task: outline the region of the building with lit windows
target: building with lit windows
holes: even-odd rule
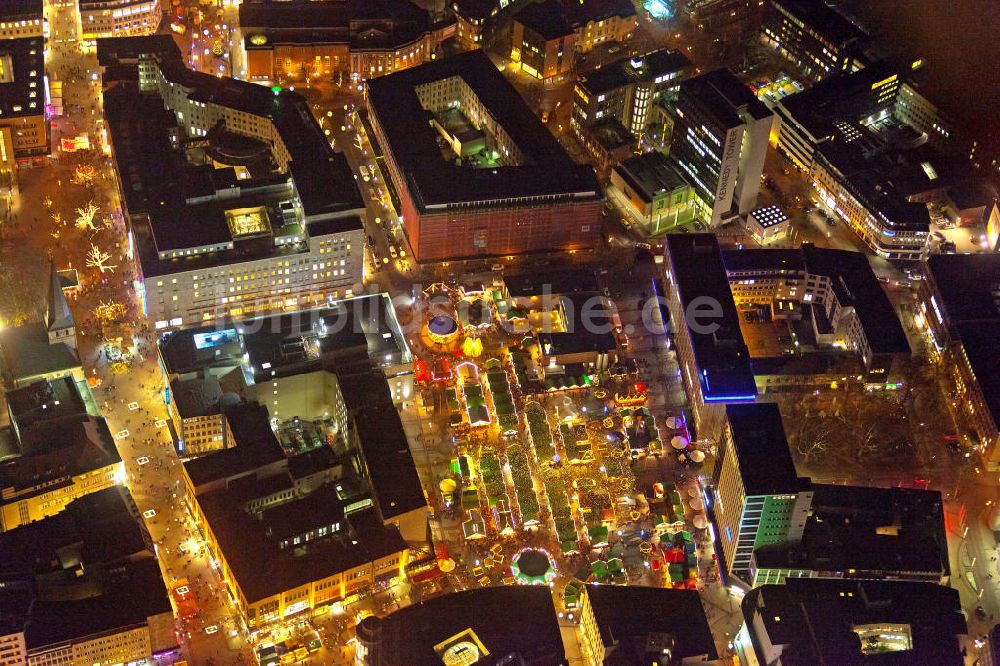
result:
[[[629,220],[648,235],[655,236],[688,224],[701,217],[699,209],[701,203],[694,190],[684,179],[665,155],[656,150],[628,158],[612,170],[610,178],[609,198],[620,204],[627,214]]]
[[[475,50],[367,82],[369,118],[374,135],[385,156],[385,169],[401,202],[400,212],[408,239],[419,262],[482,258],[535,252],[591,250],[599,243],[602,195],[592,168],[574,163],[483,51]]]
[[[43,13],[43,0],[9,0],[0,7],[0,42],[10,39],[48,36],[48,25]]]
[[[761,31],[762,40],[799,68],[803,75],[817,82],[832,74],[855,71],[863,66],[863,50],[868,46],[869,38],[864,31],[823,0],[770,0]]]
[[[50,152],[50,126],[45,113],[47,91],[44,67],[44,36],[37,36],[0,39],[0,171],[13,172],[15,159],[45,155]]]
[[[53,666],[89,664],[125,664],[147,666],[180,656],[172,610],[156,558],[154,545],[131,496],[123,486],[102,490],[72,501],[62,513],[0,535],[0,558],[4,563],[0,578],[0,663],[4,666]]]
[[[148,35],[155,34],[164,15],[163,11],[158,0],[79,0],[82,31],[84,39]]]
[[[723,431],[726,403],[755,401],[757,389],[751,369],[749,353],[740,328],[738,312],[730,288],[717,238],[714,234],[668,234],[665,238],[664,293],[657,295],[666,299],[684,385],[695,417],[695,425],[700,437],[711,437]]]
[[[5,461],[0,470],[0,531],[6,531],[59,513],[73,500],[123,482],[124,468],[106,421],[102,418],[84,382],[79,383],[71,376],[53,380],[40,380],[5,393],[10,425],[0,430],[0,460]]]
[[[371,367],[365,371],[329,373],[329,382],[315,376],[289,375],[258,384],[254,396],[270,405],[273,385],[283,384],[284,402],[295,401],[295,417],[282,417],[258,402],[247,402],[225,411],[236,446],[184,462],[185,497],[248,627],[259,628],[273,620],[336,602],[352,603],[374,586],[392,585],[405,580],[410,547],[426,547],[426,502],[387,380],[382,372]],[[294,427],[300,436],[290,438],[289,427]]]
[[[918,321],[925,327],[942,362],[954,392],[950,402],[962,428],[959,434],[962,445],[980,454],[988,470],[1000,469],[1000,366],[996,352],[996,341],[1000,331],[1000,253],[954,255],[950,254],[932,255],[927,259],[927,279],[921,287],[921,299]]]
[[[799,542],[806,527],[813,491],[810,479],[798,477],[790,453],[778,407],[773,402],[749,405],[728,405],[720,446],[720,460],[706,506],[715,528],[714,535],[719,555],[719,568],[727,584],[733,581],[748,587],[753,583],[752,561],[755,549],[767,545]]]
[[[953,138],[954,128],[954,123],[941,112],[928,98],[924,96],[916,85],[909,81],[905,81],[900,85],[893,113],[894,117],[926,135],[928,143],[935,148],[941,150],[950,150],[956,142]]]
[[[439,25],[431,22],[428,12],[407,0],[337,0],[278,2],[267,0],[250,0],[239,5],[239,29],[234,41],[241,48],[246,71],[241,77],[249,81],[271,83],[343,76],[356,83],[421,64],[439,55],[440,43],[455,33],[454,21]]]
[[[155,37],[99,41],[98,57],[108,72],[138,71],[137,79],[106,81],[105,106],[111,144],[129,231],[129,252],[137,256],[140,277],[136,285],[146,314],[158,330],[314,308],[352,295],[362,282],[364,235],[361,217],[365,209],[345,157],[333,151],[303,98],[293,93],[186,70],[175,45]]]
[[[511,28],[511,46],[510,57],[513,63],[528,75],[544,80],[569,73],[573,70],[577,34],[561,14],[558,0],[545,0],[541,2],[531,2],[515,15]]]
[[[480,47],[490,36],[494,27],[494,19],[501,9],[499,2],[495,0],[453,0],[449,5],[456,22],[456,36],[460,42],[469,47]]]
[[[959,666],[966,662],[969,631],[958,590],[928,583],[891,581],[790,580],[781,585],[765,585],[751,591],[742,599],[743,625],[734,642],[739,662],[748,666],[775,664],[802,666],[821,663],[854,664],[884,661],[897,663]]]
[[[569,24],[577,32],[576,47],[580,53],[587,53],[596,47],[605,44],[625,42],[632,36],[638,24],[634,4],[629,0],[560,0],[564,16]]]
[[[770,322],[788,321],[795,337],[799,355],[830,348],[851,352],[859,356],[865,371],[865,383],[871,387],[895,388],[902,385],[903,366],[912,355],[908,340],[894,308],[873,271],[866,255],[859,252],[820,248],[805,242],[800,249],[748,249],[723,251],[723,261],[737,309],[744,314],[766,308]],[[765,392],[768,386],[758,381],[758,391]],[[756,375],[758,370],[755,358],[752,364]]]
[[[759,244],[767,244],[785,238],[789,228],[789,218],[779,207],[771,205],[751,211],[746,217],[746,229]]]
[[[662,136],[667,134],[666,122],[680,83],[691,70],[691,63],[681,52],[663,49],[640,56],[619,59],[602,67],[578,76],[574,91],[571,125],[585,146],[604,164],[617,162],[616,155],[620,152],[622,157],[631,155],[638,146],[639,136],[656,129]],[[615,151],[620,144],[625,150]]]
[[[744,85],[728,70],[721,69],[681,82],[674,113],[675,120],[670,149],[671,159],[678,165],[686,179],[693,185],[710,213],[705,220],[714,227],[748,213],[756,207],[765,157],[769,146],[770,137],[778,122],[774,114]]]

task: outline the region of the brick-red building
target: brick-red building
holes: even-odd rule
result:
[[[574,163],[483,52],[472,51],[367,82],[367,95],[371,127],[385,155],[385,168],[399,196],[406,233],[418,261],[423,262],[550,251],[563,251],[594,248],[600,239],[602,195],[591,167]]]

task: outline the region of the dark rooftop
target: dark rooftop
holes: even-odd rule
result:
[[[266,408],[256,403],[237,405],[226,410],[226,418],[232,433],[235,446],[184,462],[184,469],[196,489],[212,482],[252,474],[261,467],[274,464],[284,460],[286,456],[272,431],[268,412]]]
[[[43,78],[45,73],[44,52],[44,38],[40,36],[0,40],[0,56],[9,55],[11,59],[10,66],[13,71],[0,71],[0,119],[43,115],[45,105],[45,84]]]
[[[969,321],[959,322],[952,328],[962,342],[962,346],[985,402],[995,423],[1000,423],[1000,356],[997,352],[997,342],[1000,338],[1000,320],[995,319],[977,322]]]
[[[600,192],[593,170],[588,166],[576,165],[482,50],[473,50],[368,81],[368,104],[372,118],[384,131],[388,145],[382,147],[392,154],[402,173],[420,211],[433,207],[442,208],[449,204],[484,203],[507,198],[559,195],[581,198],[599,198]],[[436,141],[437,133],[426,121],[426,115],[416,92],[418,85],[458,76],[467,84],[525,157],[523,165],[492,168],[475,168],[458,166],[444,161]]]
[[[0,21],[21,20],[29,20],[33,17],[41,21],[43,12],[43,0],[5,0],[0,6]]]
[[[615,17],[625,18],[635,16],[635,8],[631,0],[560,0],[565,14],[571,26],[579,28],[591,22],[596,22]]]
[[[619,174],[646,203],[651,203],[654,197],[687,185],[685,181],[670,160],[662,153],[657,150],[641,155],[628,158],[615,167],[615,171]]]
[[[604,354],[616,349],[617,343],[612,331],[613,324],[606,300],[600,292],[574,292],[561,297],[567,316],[568,332],[539,333],[539,340],[545,356],[555,356],[590,352]]]
[[[742,125],[740,114],[745,113],[755,119],[764,119],[774,115],[729,69],[718,69],[690,79],[681,83],[679,96],[698,104],[705,113],[707,118],[712,118],[717,126],[725,129]]]
[[[359,628],[362,632],[376,624],[379,640],[371,653],[383,663],[402,663],[399,658],[406,654],[405,663],[415,666],[438,666],[444,662],[439,651],[443,645],[471,639],[462,632],[472,632],[488,653],[481,655],[475,663],[490,666],[512,663],[555,665],[565,663],[566,658],[550,590],[547,586],[506,586],[457,592],[440,596],[409,606]]]
[[[536,33],[544,40],[551,40],[574,34],[574,30],[567,22],[561,12],[559,0],[543,0],[539,2],[533,2],[527,5],[516,14],[514,20],[520,23],[526,28]]]
[[[388,383],[382,372],[373,369],[366,372],[338,377],[341,391],[359,441],[363,459],[371,484],[375,501],[382,519],[387,520],[426,505],[426,501],[398,412],[393,404]]]
[[[706,402],[728,402],[754,399],[757,393],[756,386],[749,362],[749,354],[740,329],[738,315],[729,285],[718,242],[714,234],[671,234],[666,237],[666,246],[675,285],[679,293],[680,303],[686,314],[692,302],[702,297],[712,298],[721,310],[721,317],[701,320],[705,328],[714,328],[714,332],[698,332],[692,329],[692,321],[686,321],[693,347],[703,397]]]
[[[969,322],[1000,321],[1000,253],[979,253],[975,254],[931,254],[926,262],[932,281],[943,302],[937,304],[944,319],[943,324]]]
[[[902,488],[881,488],[815,484],[811,511],[800,545],[766,547],[755,550],[756,565],[761,568],[801,568],[819,571],[860,572],[865,576],[899,573],[908,576],[923,576],[936,580],[950,575],[950,571],[941,492]]]
[[[749,591],[742,602],[743,614],[755,646],[761,645],[762,639],[757,633],[761,627],[766,631],[769,642],[781,651],[781,663],[790,666],[812,666],[819,663],[854,664],[909,664],[962,665],[964,661],[959,640],[968,630],[957,589],[925,582],[834,580],[788,578],[783,585],[765,585]],[[858,629],[873,625],[903,626],[908,632],[913,645],[906,651],[880,651],[876,654],[865,654]],[[758,658],[764,659],[759,648]]]
[[[822,0],[772,0],[774,5],[781,8],[790,15],[795,17],[813,31],[819,34],[829,42],[837,46],[845,46],[853,42],[860,42],[867,39],[868,35],[859,27]]]
[[[597,291],[599,287],[595,272],[591,270],[575,270],[547,271],[543,270],[504,276],[504,283],[511,297],[520,297],[541,296],[549,294],[557,296],[572,293]]]
[[[801,250],[763,249],[730,250],[723,252],[723,260],[729,273],[739,273],[743,271],[800,271],[828,277],[841,306],[853,307],[874,353],[890,353],[909,354],[911,349],[895,310],[874,273],[866,255],[860,252],[819,248],[810,243],[802,243]]]
[[[676,641],[671,653],[671,662],[701,657],[711,661],[717,658],[716,647],[699,594],[694,590],[680,590],[645,587],[589,584],[586,588],[603,644],[611,651],[604,663],[626,666],[650,663],[647,657],[647,645],[651,634],[667,634]]]
[[[792,493],[808,489],[811,482],[807,479],[798,477],[792,458],[778,407],[772,403],[757,403],[742,405],[726,405],[726,412],[732,434],[734,450],[746,496]]]
[[[85,496],[72,502],[60,513],[0,535],[0,559],[4,564],[0,580],[0,625],[14,626],[25,631],[28,648],[34,649],[106,632],[115,632],[146,623],[148,617],[172,612],[153,551],[152,543],[128,491],[123,486],[114,486]],[[28,598],[31,604],[21,604]]]
[[[578,84],[592,94],[606,93],[637,81],[654,81],[662,75],[673,74],[678,77],[691,67],[691,63],[685,55],[679,51],[667,49],[661,49],[641,56],[620,58],[599,68],[578,76]],[[632,62],[642,61],[641,67],[635,67]]]

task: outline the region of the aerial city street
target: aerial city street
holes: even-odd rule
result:
[[[837,0],[0,0],[0,666],[611,664],[1000,664],[1000,75],[1000,9],[975,1],[892,3]]]

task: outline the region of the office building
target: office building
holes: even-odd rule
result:
[[[225,413],[242,399],[257,400],[267,405],[273,418],[306,417],[307,405],[329,405],[332,398],[324,397],[330,379],[322,371],[363,370],[376,363],[391,380],[393,395],[409,395],[411,376],[402,373],[412,359],[386,293],[338,301],[329,308],[311,313],[298,313],[237,323],[230,328],[203,327],[172,332],[158,342],[160,358],[170,389],[166,402],[171,432],[179,456],[188,458],[235,446]],[[310,398],[302,379],[290,379],[299,376],[315,379],[317,391]],[[322,419],[328,408],[308,407]]]
[[[16,159],[47,155],[50,151],[50,125],[45,113],[46,87],[44,55],[44,36],[37,36],[0,39],[0,171],[12,173]]]
[[[743,587],[777,583],[796,578],[847,578],[917,580],[947,584],[951,575],[941,493],[937,491],[816,484],[796,474],[778,407],[770,402],[751,405],[727,405],[726,424],[720,446],[720,464],[708,492],[707,509],[713,523],[723,579]]]
[[[711,437],[721,432],[725,416],[725,403],[754,401],[757,394],[748,351],[741,332],[738,313],[729,284],[717,239],[714,234],[668,234],[666,238],[664,269],[664,293],[657,295],[666,299],[684,384],[695,416],[695,424],[700,436]]]
[[[925,135],[929,144],[936,149],[944,151],[950,150],[955,144],[953,137],[954,130],[954,123],[941,112],[920,90],[913,82],[904,80],[900,85],[893,113],[894,117]]]
[[[490,37],[493,27],[493,19],[499,12],[501,8],[497,0],[452,0],[449,5],[456,22],[456,37],[465,47],[474,48],[482,46]]]
[[[611,186],[608,191],[610,197],[626,214],[629,221],[649,236],[656,236],[681,227],[702,217],[701,202],[694,190],[684,179],[665,155],[655,151],[628,158],[611,171]]]
[[[709,493],[708,512],[715,526],[715,538],[719,546],[719,569],[727,585],[732,579],[746,587],[753,583],[752,561],[755,550],[766,545],[799,543],[805,530],[813,491],[810,479],[798,477],[788,447],[781,416],[775,403],[726,406],[726,423],[720,445],[720,464]]]
[[[186,70],[173,40],[164,36],[100,41],[97,54],[106,72],[105,108],[132,253],[136,255],[140,275],[136,285],[146,314],[158,331],[312,308],[352,295],[362,282],[364,236],[361,218],[365,208],[344,155],[333,152],[304,99],[296,94]],[[191,142],[203,143],[203,151],[187,150]]]
[[[692,25],[696,25],[700,30],[725,29],[733,25],[747,22],[752,16],[756,8],[762,6],[759,1],[755,3],[750,0],[693,0],[683,5],[683,11]]]
[[[583,653],[591,664],[652,666],[656,664],[673,664],[707,662],[717,659],[715,643],[698,593],[693,590],[666,589],[647,587],[590,584],[583,586],[580,597],[579,624],[576,633]]]
[[[578,76],[574,91],[571,124],[575,132],[590,151],[603,164],[615,163],[634,152],[641,136],[648,132],[657,131],[664,136],[667,132],[668,107],[672,104],[680,83],[691,70],[691,62],[679,51],[662,49],[639,56],[619,59],[602,67]]]
[[[510,586],[456,592],[432,598],[381,617],[369,616],[358,624],[358,663],[370,666],[389,666],[399,663],[400,655],[407,655],[407,662],[415,664],[464,663],[565,664],[565,652],[551,592],[547,586]]]
[[[63,664],[127,664],[147,666],[180,657],[171,605],[159,569],[153,544],[130,494],[122,487],[112,487],[72,501],[62,513],[0,535],[0,559],[4,564],[0,577],[0,664],[7,666],[53,666]]]
[[[0,531],[6,531],[59,513],[73,500],[122,482],[125,470],[106,422],[100,415],[84,383],[82,390],[71,376],[53,380],[41,380],[7,392],[6,399],[10,425],[0,431]]]
[[[79,0],[82,33],[84,38],[90,40],[100,38],[150,35],[155,33],[164,17],[164,12],[157,0]]]
[[[756,241],[762,245],[782,240],[786,237],[789,227],[789,218],[778,206],[766,206],[752,211],[747,215],[746,226],[747,230]]]
[[[239,44],[245,80],[264,83],[278,83],[344,77],[356,83],[421,64],[441,55],[439,48],[442,41],[454,32],[456,24],[432,25],[428,12],[407,0],[336,0],[281,2],[266,0],[248,0],[239,6],[239,29],[233,43]]]
[[[808,666],[821,663],[854,664],[881,662],[959,666],[964,663],[968,629],[958,590],[928,583],[885,581],[788,580],[784,585],[766,585],[749,592],[742,601],[744,624],[735,641],[740,663],[755,666],[778,664],[790,666]]]
[[[48,25],[43,13],[43,0],[7,0],[0,9],[0,42],[11,39],[48,36]]]
[[[764,544],[755,547],[749,569],[753,586],[781,583],[791,578],[846,578],[923,581],[947,585],[951,574],[945,529],[943,500],[940,492],[916,489],[813,484],[808,519],[798,540]]]
[[[22,387],[40,380],[53,380],[68,376],[79,382],[84,382],[84,372],[77,348],[75,321],[68,305],[56,267],[51,264],[49,284],[46,290],[47,306],[43,320],[39,322],[30,322],[0,330],[0,378],[13,387]]]
[[[894,388],[901,386],[903,365],[911,355],[909,343],[895,310],[863,253],[820,248],[805,242],[799,250],[763,249],[732,250],[723,252],[723,260],[737,309],[745,313],[765,308],[771,321],[787,320],[798,344],[796,351],[801,354],[832,348],[851,352],[859,355],[866,371],[865,382],[869,387]],[[758,389],[764,392],[768,387],[758,382]]]
[[[996,341],[1000,331],[1000,308],[997,303],[1000,292],[1000,254],[990,253],[963,255],[932,255],[927,260],[927,282],[921,286],[921,301],[918,322],[925,326],[954,391],[952,401],[961,430],[960,435],[963,444],[980,455],[989,470],[1000,469],[1000,367],[996,351]]]
[[[520,70],[536,78],[544,80],[569,73],[573,70],[577,34],[561,14],[559,0],[544,0],[528,4],[515,15],[511,28],[511,45],[510,58]]]
[[[367,101],[374,138],[385,156],[385,167],[401,202],[403,225],[417,261],[424,262],[504,256],[536,252],[590,250],[599,242],[602,198],[593,170],[574,163],[487,56],[478,49],[367,82]]]
[[[728,70],[716,70],[681,83],[675,110],[675,124],[671,142],[670,155],[696,190],[710,213],[706,220],[713,227],[748,213],[756,207],[765,157],[772,131],[776,129],[777,121],[773,113]]]
[[[634,4],[628,0],[560,0],[563,13],[568,23],[577,32],[576,47],[579,53],[587,53],[597,46],[613,43],[626,42],[632,35],[638,24]]]
[[[839,72],[851,72],[861,68],[864,64],[863,51],[868,45],[869,37],[863,30],[823,0],[770,0],[761,31],[762,40],[797,67],[805,77],[817,81]]]
[[[300,377],[296,416],[277,417],[259,402],[246,402],[225,411],[235,446],[184,462],[185,496],[248,626],[258,628],[273,620],[335,602],[352,603],[374,585],[393,585],[405,579],[410,546],[426,546],[426,502],[385,375],[372,368],[352,374]],[[267,383],[248,396],[270,401],[271,385],[295,383],[295,375]]]

